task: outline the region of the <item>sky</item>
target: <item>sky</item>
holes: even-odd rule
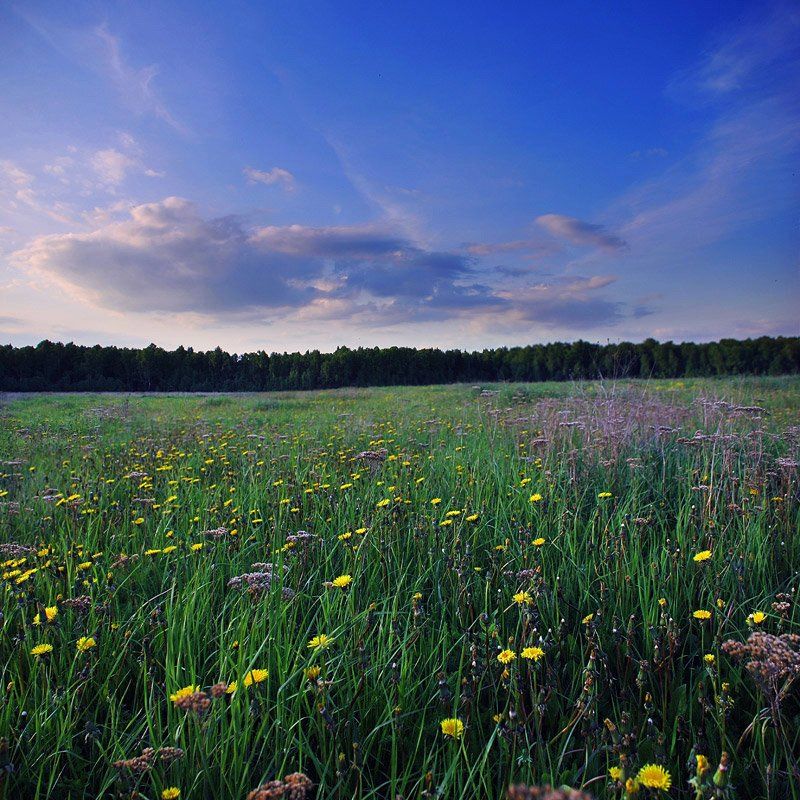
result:
[[[800,2],[544,3],[206,2],[0,2],[0,343],[34,344],[44,339],[90,344],[220,347],[231,352],[332,350],[341,345],[482,348],[553,341],[694,340],[800,334]]]

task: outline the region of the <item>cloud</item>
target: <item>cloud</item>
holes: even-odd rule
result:
[[[582,246],[591,246],[606,250],[619,250],[626,247],[626,242],[620,238],[610,233],[602,226],[585,222],[573,217],[559,214],[548,214],[537,217],[535,221],[553,235],[575,245]]]
[[[260,171],[249,166],[244,168],[243,172],[250,183],[260,183],[268,185],[280,184],[285,190],[290,191],[294,190],[295,186],[295,179],[292,173],[287,170],[277,166],[268,171]]]
[[[755,83],[772,82],[775,77],[777,63],[792,51],[797,54],[800,31],[800,8],[795,3],[779,2],[758,16],[754,15],[736,30],[730,31],[718,40],[716,46],[709,50],[699,65],[679,77],[674,86],[698,90],[714,95],[723,95],[743,89]]]
[[[161,201],[129,207],[120,202],[92,217],[98,226],[90,232],[42,236],[12,255],[12,263],[34,276],[56,282],[80,298],[109,309],[127,312],[154,312],[205,316],[214,320],[280,318],[346,320],[349,324],[376,327],[405,322],[440,321],[463,317],[483,319],[490,326],[502,316],[510,320],[556,325],[614,323],[621,315],[620,306],[601,295],[614,279],[607,276],[560,278],[530,285],[531,276],[519,276],[513,288],[496,284],[497,273],[480,269],[472,256],[452,251],[433,251],[421,247],[381,224],[322,227],[295,225],[248,228],[236,217],[204,219],[190,201],[170,196]]]
[[[112,80],[123,99],[136,113],[153,115],[160,119],[177,131],[184,134],[188,131],[183,124],[176,119],[168,109],[153,84],[155,78],[159,72],[157,65],[151,65],[138,69],[130,66],[123,57],[120,39],[112,34],[104,23],[94,29],[94,35],[102,47],[107,69],[106,73]]]
[[[111,148],[97,151],[91,158],[92,167],[104,183],[115,185],[123,181],[128,171],[137,166],[137,161],[126,154]]]

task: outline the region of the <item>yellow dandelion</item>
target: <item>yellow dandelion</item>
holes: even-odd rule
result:
[[[93,637],[80,637],[76,643],[76,647],[79,652],[85,652],[95,647],[97,643]]]
[[[622,767],[616,766],[609,768],[609,774],[611,779],[616,781],[621,779],[623,774]]]
[[[521,652],[521,657],[528,660],[537,661],[544,656],[545,652],[542,648],[535,646],[530,647],[525,647]]]
[[[348,574],[344,574],[337,577],[331,582],[333,587],[339,588],[343,589],[348,587],[352,582],[352,576]]]
[[[543,499],[541,494],[539,493],[535,493],[530,495],[529,500],[530,503],[534,503],[539,502]]]
[[[244,686],[250,686],[262,682],[268,678],[268,670],[264,669],[253,669],[246,674],[244,678]]]
[[[318,634],[308,641],[307,648],[315,650],[323,650],[329,647],[334,642],[334,638],[325,634]]]
[[[700,609],[693,612],[693,618],[700,620],[708,620],[711,616],[711,612],[704,609]]]
[[[171,702],[176,703],[185,698],[199,691],[200,687],[196,685],[189,685],[182,688],[171,694],[169,698]]]
[[[162,790],[161,795],[162,800],[177,800],[180,796],[181,793],[179,788],[175,787],[169,787]]]
[[[508,664],[512,662],[516,657],[516,653],[512,650],[508,649],[504,649],[497,655],[497,659],[500,663],[504,664]]]
[[[767,617],[766,613],[759,611],[751,613],[748,617],[748,621],[756,625],[761,624]]]
[[[533,599],[529,592],[525,591],[521,591],[513,595],[513,601],[518,604],[531,604]]]
[[[440,726],[443,734],[454,739],[458,739],[463,735],[464,725],[460,719],[456,718],[449,718],[441,721]]]
[[[30,650],[31,655],[38,657],[46,655],[53,651],[53,645],[44,643],[35,646]]]
[[[693,562],[703,562],[710,559],[712,555],[711,550],[704,550],[697,553],[693,558]]]
[[[532,543],[535,547],[540,547],[545,544],[546,540],[546,539],[542,537],[537,537],[539,538],[534,539]]]
[[[671,785],[671,777],[669,772],[660,765],[652,764],[645,764],[639,771],[636,777],[637,782],[641,785],[650,788],[668,791]]]
[[[50,606],[45,608],[45,614],[47,622],[50,623],[54,621],[58,614],[58,606]]]

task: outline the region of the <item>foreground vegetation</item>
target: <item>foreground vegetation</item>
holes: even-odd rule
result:
[[[0,407],[0,555],[3,569],[0,720],[0,797],[244,798],[261,783],[257,798],[501,798],[509,784],[567,785],[595,797],[800,798],[800,633],[797,463],[800,459],[799,378],[364,390],[291,395],[158,397],[60,396],[16,399]]]

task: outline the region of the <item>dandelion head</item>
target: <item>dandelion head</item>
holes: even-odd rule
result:
[[[464,725],[460,719],[456,718],[449,718],[441,721],[440,726],[443,734],[454,739],[458,739],[463,735]]]

